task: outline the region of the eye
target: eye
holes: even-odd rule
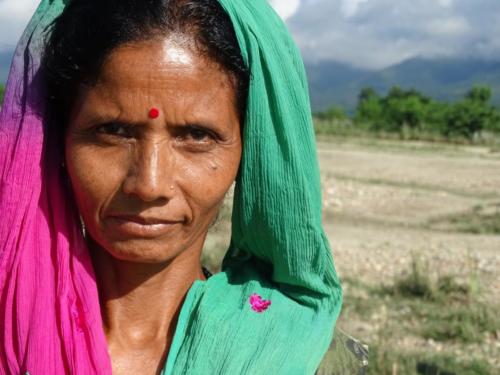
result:
[[[196,152],[202,152],[211,150],[216,144],[219,138],[211,129],[207,129],[203,127],[194,125],[192,126],[187,126],[179,126],[174,129],[175,138],[177,145],[184,148],[189,151]]]
[[[196,128],[192,127],[194,128],[190,128],[187,135],[192,138],[192,140],[199,142],[205,141],[208,140],[213,139],[213,136],[208,132],[202,129]]]
[[[123,124],[117,123],[108,123],[99,126],[95,128],[96,133],[106,135],[122,137],[127,138],[131,138],[133,135],[132,128],[129,126]]]
[[[177,140],[182,142],[193,143],[209,143],[214,141],[218,138],[212,131],[201,127],[195,126],[182,126],[175,130]]]

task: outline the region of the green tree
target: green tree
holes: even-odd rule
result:
[[[477,85],[472,88],[466,95],[466,99],[479,103],[486,104],[488,104],[492,96],[492,94],[491,89],[487,86]]]
[[[466,95],[465,99],[454,104],[450,108],[446,117],[446,125],[444,129],[444,133],[447,137],[456,136],[463,137],[471,140],[479,133],[485,130],[495,131],[499,130],[500,115],[497,109],[490,104],[491,95],[491,91],[488,87],[482,86],[473,87]]]
[[[356,126],[366,128],[367,130],[397,133],[403,137],[423,137],[439,135],[451,138],[459,137],[473,140],[477,135],[493,133],[500,134],[500,110],[491,105],[492,91],[488,86],[473,86],[461,101],[450,103],[436,101],[416,90],[412,89],[407,90],[397,86],[391,88],[386,96],[379,96],[372,87],[364,87],[358,95],[358,102],[354,118]]]
[[[383,110],[382,106],[381,99],[372,87],[364,87],[361,91],[358,97],[358,104],[356,110],[355,118],[357,123],[361,123],[368,124],[368,127],[374,130],[380,130],[382,125],[383,115]]]
[[[331,107],[326,110],[327,111],[317,113],[316,116],[318,119],[325,120],[343,120],[347,119],[347,116],[344,109],[338,106],[331,106]]]
[[[377,98],[378,96],[376,92],[373,88],[369,87],[363,87],[358,97],[358,103],[360,103],[366,100],[371,100],[369,99]]]
[[[426,113],[423,125],[421,127],[425,132],[443,135],[445,132],[447,117],[450,110],[450,104],[446,102],[431,101],[426,108]]]
[[[414,130],[418,130],[425,121],[427,113],[427,108],[432,100],[415,90],[404,90],[396,86],[392,88],[382,102],[386,130],[400,132],[407,128]]]

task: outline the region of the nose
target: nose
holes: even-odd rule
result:
[[[145,141],[140,145],[135,147],[133,159],[129,172],[123,184],[123,190],[126,194],[135,195],[145,202],[151,202],[159,200],[169,200],[172,196],[174,160],[171,150],[169,150],[166,142],[154,141]]]

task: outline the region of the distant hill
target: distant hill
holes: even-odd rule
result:
[[[475,84],[487,84],[493,89],[493,102],[500,107],[500,61],[487,61],[471,59],[427,59],[415,58],[379,71],[370,71],[354,68],[348,65],[333,61],[323,61],[316,63],[305,63],[309,81],[312,105],[314,111],[324,110],[332,105],[338,105],[352,112],[356,106],[358,94],[363,87],[370,86],[381,94],[385,94],[392,86],[398,85],[405,89],[414,88],[436,99],[443,100],[455,100],[461,97]],[[5,83],[7,78],[13,51],[0,52],[0,83]]]
[[[370,76],[369,72],[354,68],[344,64],[332,61],[324,61],[312,64],[306,63],[306,69],[309,82],[311,99],[312,105],[314,110],[322,110],[334,104],[346,108],[351,108],[355,104],[359,85],[357,84]]]
[[[494,95],[493,100],[496,105],[500,105],[500,61],[491,62],[482,60],[438,59],[430,60],[417,58],[405,61],[401,63],[379,71],[367,71],[354,69],[336,62],[323,62],[315,64],[306,64],[306,68],[309,78],[312,104],[315,111],[322,110],[333,104],[343,107],[350,111],[355,108],[358,95],[362,87],[371,86],[380,94],[384,94],[393,86],[398,85],[405,89],[414,88],[436,99],[443,100],[455,100],[461,97],[475,84],[486,84],[492,88]]]

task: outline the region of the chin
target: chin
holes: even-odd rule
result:
[[[201,252],[208,228],[201,228],[201,230],[191,230],[186,233],[180,226],[176,226],[170,229],[165,233],[155,236],[151,233],[123,233],[117,231],[112,227],[95,226],[88,228],[88,232],[91,242],[97,245],[98,251],[104,251],[115,259],[128,262],[146,264],[167,264],[180,257],[185,258],[200,259]]]
[[[100,248],[105,251],[114,258],[123,261],[137,263],[155,264],[166,263],[171,261],[181,254],[185,250],[182,248],[170,248],[163,240],[161,244],[151,240],[127,240],[125,241],[98,244]]]

